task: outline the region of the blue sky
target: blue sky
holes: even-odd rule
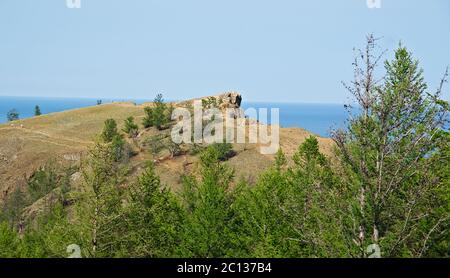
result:
[[[348,94],[339,82],[352,79],[352,48],[364,46],[364,37],[370,32],[382,38],[381,47],[393,50],[401,40],[420,60],[431,88],[435,88],[446,66],[450,64],[450,0],[381,0],[381,9],[368,9],[365,0],[157,0],[81,0],[82,9],[68,9],[64,0],[0,0],[0,95],[50,96],[112,98],[153,98],[157,92],[162,92],[167,99],[184,99],[233,90],[241,92],[246,100],[259,101],[340,103],[348,101]],[[450,85],[443,97],[450,100]]]

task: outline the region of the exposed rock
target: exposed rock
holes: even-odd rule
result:
[[[80,159],[80,154],[64,154],[63,157],[65,160],[72,161],[79,161]]]
[[[241,118],[245,117],[244,112],[241,108],[242,97],[241,94],[232,91],[214,96],[207,97],[201,98],[204,108],[214,108],[212,107],[218,108],[224,112],[228,113],[228,116],[232,118]]]
[[[78,181],[81,177],[82,176],[80,172],[75,172],[75,173],[71,175],[70,179],[73,183],[74,182]]]

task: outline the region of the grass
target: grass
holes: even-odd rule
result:
[[[104,121],[109,118],[115,119],[118,124],[118,130],[122,129],[124,121],[128,116],[133,116],[141,132],[143,128],[141,123],[144,116],[144,105],[135,105],[131,103],[112,103],[44,115],[0,125],[0,201],[17,186],[23,186],[36,169],[43,165],[51,158],[63,164],[80,163],[66,158],[81,156],[92,143],[94,139],[102,130]],[[232,157],[227,163],[234,168],[237,179],[242,178],[249,180],[255,180],[260,173],[272,165],[274,155],[263,155],[259,153],[258,144],[234,144],[233,148],[236,152],[236,156]],[[179,188],[182,175],[187,172],[196,172],[198,160],[196,156],[186,154],[176,158],[165,160],[157,164],[156,170],[164,183],[175,189]],[[280,128],[280,135],[281,147],[289,158],[299,146],[312,133],[298,128]],[[149,150],[141,150],[130,162],[134,175],[138,175],[146,160],[153,159]],[[320,148],[327,154],[331,154],[333,144],[329,138],[319,138]],[[144,132],[142,139],[158,133],[156,129],[152,128]]]

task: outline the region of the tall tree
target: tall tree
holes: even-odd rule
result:
[[[429,93],[420,68],[405,47],[401,46],[396,50],[394,60],[385,62],[386,76],[378,83],[375,74],[382,55],[375,55],[376,39],[369,35],[366,49],[357,53],[354,63],[355,80],[347,87],[354,96],[360,110],[357,114],[351,114],[348,129],[335,131],[333,137],[338,147],[340,160],[348,178],[345,183],[348,196],[358,196],[349,200],[351,206],[347,215],[352,216],[348,228],[353,237],[351,243],[356,244],[358,251],[354,256],[366,256],[367,246],[373,244],[380,246],[384,256],[419,256],[420,252],[415,243],[429,232],[434,233],[448,225],[448,217],[444,216],[435,223],[439,226],[432,231],[424,232],[417,223],[428,218],[430,214],[438,208],[429,202],[432,194],[440,180],[428,179],[429,171],[421,161],[429,156],[438,146],[436,136],[444,126],[448,115],[448,105],[439,98],[447,75],[447,71],[435,93]]]
[[[233,203],[234,195],[231,187],[231,183],[233,176],[233,171],[226,165],[221,163],[219,159],[219,154],[216,149],[209,147],[201,154],[201,179],[198,180],[194,177],[185,177],[182,195],[187,215],[184,227],[184,241],[182,246],[183,256],[194,257],[221,257],[226,254],[229,248],[230,232],[231,234],[230,226],[232,214],[231,204]]]
[[[119,134],[116,121],[113,119],[107,119],[104,123],[104,127],[100,137],[103,143],[110,144],[110,146],[114,153],[116,161],[120,161],[124,156],[124,152],[125,142],[123,139],[121,134]]]
[[[168,121],[168,119],[166,113],[167,108],[163,98],[162,94],[158,94],[155,98],[154,100],[154,104],[155,106],[153,110],[153,118],[152,116],[153,125],[159,129],[162,130]]]
[[[39,106],[37,105],[36,104],[35,109],[34,115],[36,116],[40,116],[42,114]]]
[[[155,174],[153,165],[149,163],[142,174],[138,179],[131,187],[126,213],[127,233],[125,238],[126,242],[127,250],[126,256],[137,257],[173,257],[177,255],[180,240],[183,217],[181,208],[177,200],[171,191],[161,185],[159,177]]]
[[[115,151],[111,144],[106,144],[98,141],[91,149],[83,171],[84,181],[86,187],[86,191],[81,193],[76,211],[77,211],[76,219],[78,222],[73,227],[80,227],[80,233],[84,235],[84,241],[80,245],[84,247],[84,251],[87,256],[98,257],[112,257],[120,254],[122,237],[125,233],[125,226],[123,220],[124,213],[122,203],[121,191],[119,187],[121,178],[119,166],[115,158]]]

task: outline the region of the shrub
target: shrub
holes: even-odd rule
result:
[[[28,191],[30,199],[30,204],[50,193],[53,189],[57,187],[58,183],[58,176],[54,168],[49,166],[45,166],[37,170],[33,175],[28,182]]]
[[[218,159],[221,161],[225,161],[234,156],[235,154],[235,153],[232,148],[232,144],[224,142],[225,143],[214,143],[208,147],[215,149],[216,150],[218,155]]]
[[[15,109],[13,109],[7,112],[7,120],[10,121],[14,121],[19,119],[19,112]]]
[[[163,129],[168,121],[166,114],[166,110],[167,108],[162,97],[162,94],[158,94],[155,99],[155,101],[154,99],[155,107],[153,110],[153,116],[152,121],[153,119],[153,125],[159,129],[159,130]]]
[[[105,143],[109,143],[113,141],[114,137],[115,137],[118,135],[119,135],[117,128],[117,124],[115,120],[113,119],[108,119],[104,122],[104,126],[103,130],[101,134],[101,138]]]
[[[42,114],[39,106],[37,104],[35,107],[35,114],[34,112],[35,116],[40,116]]]
[[[134,118],[131,116],[127,118],[124,123],[124,128],[121,130],[124,132],[131,138],[135,138],[138,134],[138,128],[137,124],[134,123]]]
[[[142,123],[145,128],[148,128],[153,126],[153,108],[151,107],[145,107],[144,110],[145,116]]]

